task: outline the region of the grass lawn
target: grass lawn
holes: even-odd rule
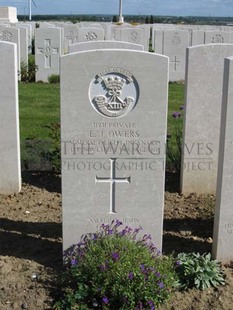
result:
[[[28,157],[29,151],[24,141],[28,139],[37,141],[38,140],[42,141],[47,140],[53,135],[53,138],[56,131],[52,131],[49,127],[51,123],[56,123],[60,122],[60,84],[27,83],[19,83],[20,132],[21,144],[21,156],[22,160]],[[179,171],[181,154],[179,148],[181,141],[177,138],[182,130],[182,117],[178,119],[172,118],[172,113],[176,111],[183,112],[179,109],[184,103],[184,84],[178,83],[171,83],[169,86],[169,96],[168,119],[168,129],[167,131],[170,136],[167,149],[167,166],[169,170],[174,170]],[[50,143],[44,146],[33,144],[32,148],[40,154],[46,153],[52,142],[48,142]],[[59,136],[58,135],[55,144],[52,146],[55,151],[59,146]]]
[[[27,83],[19,83],[19,96],[20,118],[20,126],[21,140],[28,138],[47,139],[49,134],[49,129],[45,127],[52,123],[60,122],[60,84]],[[168,120],[168,133],[173,134],[174,118],[170,115],[175,111],[179,111],[179,107],[184,104],[184,84],[172,83],[169,86],[169,97]]]
[[[20,124],[20,128],[21,142],[27,138],[45,139],[49,137],[49,129],[45,127],[51,123],[55,123],[60,121],[60,84],[28,83],[19,83],[19,104]]]

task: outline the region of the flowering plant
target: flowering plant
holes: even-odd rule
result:
[[[151,240],[151,235],[142,234],[142,227],[133,229],[128,226],[121,228],[123,224],[117,220],[111,222],[111,224],[102,224],[99,230],[95,233],[88,234],[83,236],[78,244],[74,245],[64,253],[65,271],[61,280],[61,296],[60,300],[56,305],[58,309],[137,309],[154,309],[165,300],[169,297],[171,291],[176,281],[176,275],[174,269],[174,261],[172,257],[166,256],[162,256]],[[137,237],[140,233],[141,237]]]
[[[170,166],[170,168],[175,170],[176,172],[180,172],[181,164],[182,141],[182,137],[183,117],[183,113],[184,107],[182,104],[179,109],[180,109],[180,111],[176,111],[171,114],[172,118],[174,119],[172,133],[167,135],[167,152],[168,166]]]

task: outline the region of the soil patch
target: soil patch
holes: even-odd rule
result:
[[[39,310],[51,309],[51,304],[53,300],[54,279],[62,264],[61,185],[60,178],[43,173],[32,174],[26,173],[22,176],[24,181],[21,193],[13,195],[0,195],[0,310],[22,309]],[[167,191],[165,197],[165,210],[163,250],[165,254],[194,251],[202,253],[211,251],[213,223],[214,196],[198,196],[194,194],[187,196],[179,195],[172,184],[177,177],[170,175],[167,184]],[[218,288],[205,291],[190,290],[182,293],[178,292],[172,297],[169,303],[163,306],[161,310],[171,309],[186,310],[192,309],[199,310],[210,309],[223,310],[231,310],[233,306],[233,264],[223,266],[226,276],[226,285]]]

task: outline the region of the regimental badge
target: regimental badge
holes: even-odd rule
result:
[[[9,30],[5,30],[1,33],[0,34],[0,40],[10,42],[12,41],[12,36],[13,36],[11,32]]]
[[[173,45],[179,45],[181,41],[180,38],[179,33],[177,32],[175,32],[173,37],[172,40]]]
[[[211,43],[224,43],[224,39],[222,35],[220,34],[215,34],[211,39]]]
[[[90,85],[89,94],[89,98],[92,105],[96,111],[105,116],[115,118],[124,116],[130,112],[135,106],[138,100],[139,88],[136,79],[127,70],[120,68],[108,68],[101,73],[97,75]]]

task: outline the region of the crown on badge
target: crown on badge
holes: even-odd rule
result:
[[[108,89],[112,89],[116,88],[118,89],[122,89],[125,83],[125,79],[121,78],[116,76],[117,77],[108,77],[104,79],[104,83],[105,85]]]

